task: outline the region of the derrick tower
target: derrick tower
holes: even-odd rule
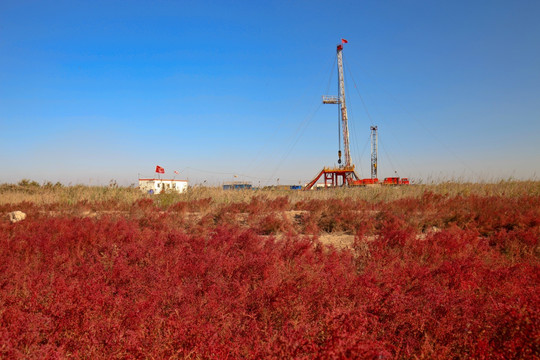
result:
[[[351,161],[349,139],[348,120],[346,104],[345,91],[343,68],[343,57],[342,59],[343,44],[348,42],[343,38],[342,41],[337,47],[338,80],[338,87],[339,95],[335,96],[323,95],[323,104],[336,104],[340,105],[340,113],[344,154],[345,156],[345,163],[340,167],[344,168],[352,166]],[[338,152],[338,164],[341,164],[341,148]]]
[[[344,44],[349,41],[341,38],[341,43],[337,47],[338,83],[338,96],[328,95],[323,95],[322,100],[324,104],[338,104],[340,107],[338,123],[341,129],[337,133],[340,134],[338,156],[338,168],[333,168],[327,167],[323,168],[317,176],[304,187],[305,191],[311,189],[322,176],[324,180],[324,187],[351,186],[360,185],[362,182],[355,172],[355,168],[351,160],[349,138],[348,120],[346,103],[342,53]],[[342,163],[341,141],[343,141],[344,159],[344,163]]]

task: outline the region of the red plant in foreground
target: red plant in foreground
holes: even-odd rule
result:
[[[540,232],[535,198],[506,203],[497,199],[463,199],[460,211],[453,199],[435,198],[441,210],[434,213],[427,198],[377,205],[375,210],[351,209],[348,202],[333,201],[328,209],[322,203],[301,203],[299,209],[313,207],[312,226],[332,225],[358,234],[352,249],[330,249],[307,237],[293,234],[290,223],[280,238],[257,235],[281,231],[277,220],[289,206],[283,198],[273,202],[266,213],[250,213],[262,210],[261,199],[228,210],[223,208],[218,216],[207,214],[192,221],[185,220],[185,203],[162,213],[147,201],[138,202],[128,216],[85,219],[77,217],[35,217],[16,224],[0,223],[0,357],[5,358],[276,358],[370,358],[374,359],[417,358],[538,358],[540,344],[538,241]],[[239,211],[248,212],[256,228],[242,227],[222,218]],[[420,233],[421,220],[442,226],[437,232]],[[503,213],[487,218],[480,214],[493,203]],[[414,219],[401,215],[412,208],[416,200],[419,208]],[[208,209],[208,200],[192,207]],[[455,214],[456,221],[444,222]]]

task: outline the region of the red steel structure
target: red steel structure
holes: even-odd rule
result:
[[[324,180],[324,187],[350,186],[361,185],[363,184],[361,179],[357,175],[354,169],[354,165],[346,167],[347,166],[336,168],[323,168],[317,176],[305,186],[305,190],[311,189],[317,182],[322,176]]]

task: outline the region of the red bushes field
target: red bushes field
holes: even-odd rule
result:
[[[54,205],[44,207],[25,202],[17,208],[28,213],[28,219],[18,223],[0,222],[0,358],[75,358],[236,359],[281,358],[332,359],[355,358],[379,359],[440,358],[479,359],[540,358],[539,282],[540,197],[536,196],[509,197],[499,196],[448,197],[427,192],[422,197],[377,203],[349,199],[305,200],[293,203],[287,198],[254,197],[251,201],[216,204],[210,198],[191,202],[176,202],[163,208],[150,199],[140,200],[127,207],[112,203],[77,203],[68,210]],[[347,246],[323,245],[317,237],[323,233],[355,237]],[[1,212],[11,208],[2,204]]]

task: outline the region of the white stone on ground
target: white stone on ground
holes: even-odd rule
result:
[[[13,211],[8,214],[9,220],[10,218],[11,223],[15,223],[19,221],[23,220],[26,218],[26,214],[24,212],[20,211]]]

